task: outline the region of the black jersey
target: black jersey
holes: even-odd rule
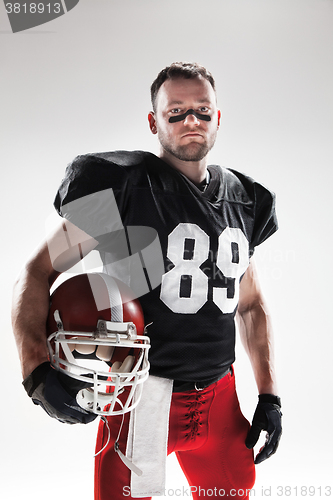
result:
[[[277,227],[274,205],[274,195],[261,185],[241,173],[213,165],[208,167],[211,181],[203,192],[182,174],[151,153],[118,151],[79,156],[69,165],[55,200],[55,206],[58,212],[99,241],[98,249],[102,257],[105,272],[116,275],[136,289],[139,278],[140,299],[147,324],[153,322],[148,331],[151,340],[150,359],[152,374],[178,380],[193,381],[214,378],[234,362],[235,330],[234,318],[238,302],[240,281],[247,268],[255,247],[276,231]],[[162,266],[151,250],[157,248],[154,235],[158,235]],[[136,255],[137,259],[126,257],[126,251]],[[123,270],[123,276],[119,276],[119,271]],[[154,264],[150,265],[150,256]]]

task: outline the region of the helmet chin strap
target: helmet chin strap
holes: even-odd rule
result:
[[[118,435],[115,441],[114,445],[114,449],[117,454],[122,461],[126,466],[128,468],[137,475],[140,476],[143,474],[142,470],[135,465],[124,453],[122,453],[119,447],[119,440],[123,426],[125,414],[123,413]],[[133,356],[127,356],[120,367],[117,366],[117,371],[118,373],[122,371],[127,372],[132,368],[134,359]],[[107,441],[103,448],[97,452],[94,456],[95,457],[104,451],[108,445],[110,441],[111,434],[109,425],[106,417],[101,416],[102,421],[104,422],[108,430],[108,436]],[[117,397],[117,402],[123,409],[123,405],[121,401]],[[111,371],[112,374],[112,368]]]
[[[141,469],[136,466],[128,457],[122,453],[119,447],[119,440],[123,425],[124,421],[124,418],[125,414],[123,414],[121,423],[117,438],[114,444],[114,449],[115,451],[126,466],[132,471],[140,477],[143,473]],[[101,418],[105,424],[108,430],[108,436],[107,441],[103,448],[95,454],[94,455],[95,458],[97,456],[105,450],[109,443],[111,434],[109,425],[107,420],[106,417],[102,416]]]

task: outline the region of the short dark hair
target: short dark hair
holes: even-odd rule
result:
[[[158,92],[160,88],[165,81],[169,79],[181,78],[190,79],[198,78],[202,77],[209,81],[209,82],[215,92],[215,81],[211,73],[204,67],[196,63],[182,62],[175,62],[161,70],[152,84],[150,89],[151,95],[151,100],[154,112],[156,109],[156,101]]]

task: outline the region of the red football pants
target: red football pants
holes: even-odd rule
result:
[[[255,470],[252,450],[248,450],[244,443],[250,425],[241,412],[235,389],[234,375],[229,373],[224,378],[201,391],[189,391],[173,394],[170,412],[168,450],[168,454],[175,452],[181,467],[187,479],[194,500],[205,498],[231,498],[244,500],[249,498],[249,491],[254,486]],[[96,457],[95,468],[95,500],[119,500],[130,499],[130,471],[123,463],[113,448],[121,423],[122,416],[108,417],[112,437],[106,449]],[[102,420],[99,426],[96,447],[97,452],[107,443],[108,431]],[[129,414],[126,414],[123,428],[119,442],[121,451],[125,452],[129,418]]]

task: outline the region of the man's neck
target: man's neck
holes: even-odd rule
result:
[[[206,157],[199,161],[184,161],[177,158],[163,149],[162,148],[159,157],[168,164],[179,171],[195,184],[198,185],[203,182],[206,178],[207,172],[207,157]]]

